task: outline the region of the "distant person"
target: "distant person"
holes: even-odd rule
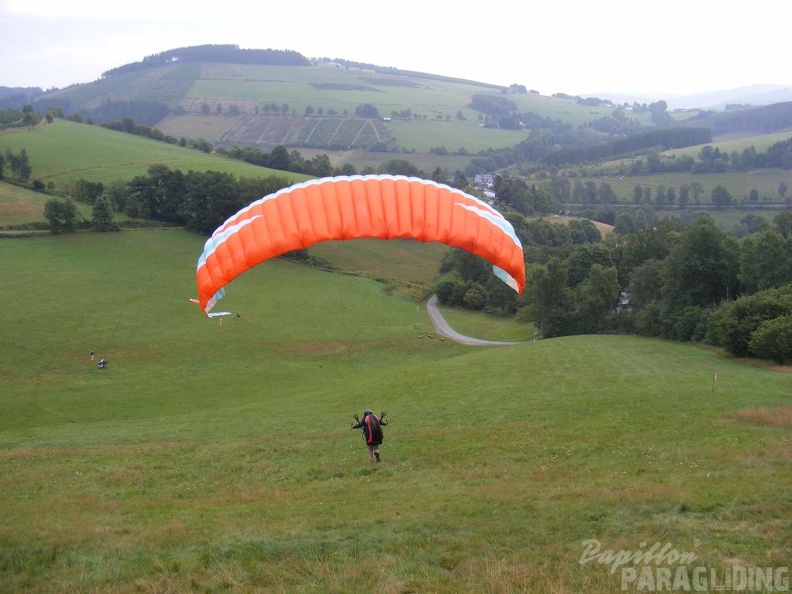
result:
[[[370,409],[365,409],[363,419],[359,420],[356,413],[353,417],[359,422],[351,424],[351,429],[363,429],[363,436],[367,447],[368,459],[370,463],[381,461],[379,447],[382,443],[384,438],[382,427],[389,423],[384,419],[385,415],[384,411],[379,419]]]
[[[109,361],[107,359],[103,358],[98,362],[98,368],[104,368],[108,365]]]
[[[94,361],[95,357],[95,353],[92,349],[90,352],[90,355],[91,361]]]

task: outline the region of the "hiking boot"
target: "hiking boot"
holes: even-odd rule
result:
[[[379,463],[380,463],[380,454],[379,452],[375,452],[376,462]]]

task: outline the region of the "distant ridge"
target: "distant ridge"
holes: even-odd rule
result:
[[[238,45],[228,44],[219,45],[205,45],[180,48],[170,50],[148,56],[141,61],[128,64],[107,71],[102,74],[102,78],[108,78],[125,74],[163,66],[175,62],[219,62],[241,64],[254,64],[292,66],[310,66],[310,61],[297,52],[288,50],[258,49],[240,49]]]
[[[646,94],[623,92],[611,92],[588,93],[584,96],[593,96],[610,100],[616,103],[647,103],[663,100],[667,102],[669,109],[705,109],[724,110],[734,106],[761,106],[792,101],[792,86],[786,85],[764,84],[755,84],[751,86],[689,94],[672,94],[659,92]]]

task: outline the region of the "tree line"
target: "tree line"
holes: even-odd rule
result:
[[[103,72],[101,78],[108,78],[174,63],[207,62],[213,62],[239,64],[256,64],[290,66],[310,66],[309,60],[297,52],[289,50],[257,49],[240,49],[238,45],[230,44],[207,44],[173,49],[147,56],[141,61],[128,64]]]
[[[286,177],[278,174],[249,178],[216,171],[191,171],[187,173],[160,164],[150,166],[145,175],[137,176],[127,182],[118,179],[106,185],[81,178],[68,182],[63,192],[65,197],[48,199],[44,214],[52,233],[71,232],[85,227],[101,231],[118,230],[118,225],[112,221],[115,213],[124,213],[129,218],[142,224],[151,223],[179,225],[200,233],[209,234],[232,214],[255,199],[277,191],[293,183]],[[249,153],[250,158],[256,155],[265,161],[264,166],[285,171],[297,171],[315,176],[354,175],[354,171],[331,169],[327,155],[320,155],[306,161],[297,153],[290,154],[284,147],[278,147],[271,153]],[[383,165],[380,172],[396,175],[421,176],[421,172],[411,163],[401,160],[393,160]],[[464,176],[449,180],[437,169],[434,180],[443,183],[450,183],[462,188],[468,185]],[[91,220],[83,219],[74,201],[90,205],[93,209]],[[376,173],[368,170],[363,173]]]
[[[542,159],[542,164],[558,166],[578,164],[601,160],[610,160],[637,152],[651,149],[666,150],[704,144],[712,142],[712,133],[710,129],[702,127],[698,128],[689,127],[685,128],[669,128],[657,129],[648,131],[585,148],[577,148],[557,150]]]
[[[465,171],[470,176],[495,171],[514,166],[524,167],[527,172],[539,172],[556,169],[563,164],[598,163],[617,155],[651,151],[666,145],[680,148],[710,141],[712,137],[731,131],[767,133],[788,129],[792,124],[792,102],[788,102],[725,113],[715,112],[704,112],[680,122],[674,122],[667,110],[666,101],[655,102],[643,108],[617,106],[610,115],[576,126],[529,112],[519,112],[511,100],[480,95],[474,98],[470,106],[488,114],[491,126],[527,130],[528,138],[511,147],[480,151]],[[647,110],[651,115],[653,127],[644,127],[632,116]],[[681,159],[679,166],[670,159],[665,164],[669,171],[685,171],[689,161]],[[684,128],[693,128],[694,132],[684,132]],[[756,167],[763,167],[759,159]],[[709,130],[709,141],[705,130]]]
[[[93,211],[91,226],[100,231],[117,230],[117,225],[106,224],[117,212],[124,212],[130,219],[145,222],[153,221],[181,226],[208,235],[232,214],[250,202],[252,197],[260,197],[291,185],[285,176],[274,175],[258,178],[237,178],[231,174],[214,171],[205,172],[173,170],[164,165],[151,165],[145,175],[137,176],[128,182],[117,181],[105,187],[104,183],[78,179],[67,188],[68,197],[63,199],[53,198],[46,203],[45,215],[54,233],[72,231],[80,226],[79,215],[71,199],[92,205]]]
[[[515,315],[519,321],[535,323],[545,338],[587,333],[630,333],[648,337],[716,345],[737,356],[761,358],[785,364],[792,363],[792,210],[777,214],[771,222],[750,214],[752,232],[738,239],[719,229],[711,217],[704,215],[687,224],[672,218],[656,219],[652,213],[638,209],[634,231],[610,234],[605,239],[589,221],[573,221],[568,227],[543,220],[530,219],[512,211],[507,214],[523,244],[527,265],[526,293],[518,297],[495,278],[485,260],[454,249],[444,260],[435,290],[441,303],[474,309],[488,308]]]

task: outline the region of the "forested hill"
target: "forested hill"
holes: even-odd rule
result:
[[[703,111],[689,119],[684,124],[694,126],[705,126],[712,130],[713,135],[732,134],[767,134],[786,129],[792,128],[792,101],[765,106],[761,106],[748,109],[722,112],[708,111]]]
[[[291,50],[256,49],[240,49],[238,45],[228,44],[222,45],[204,45],[173,49],[145,57],[142,61],[128,64],[107,71],[102,74],[102,78],[108,78],[125,74],[162,66],[175,62],[217,62],[228,63],[291,66],[310,66],[310,61],[299,53]]]

